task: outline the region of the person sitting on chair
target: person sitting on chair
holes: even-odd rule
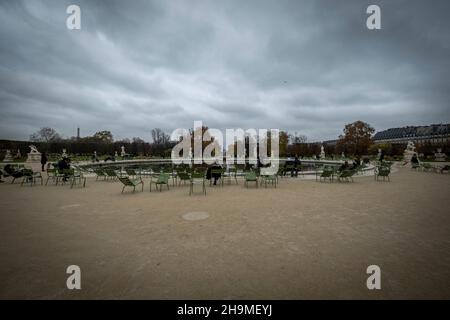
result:
[[[418,166],[419,164],[419,160],[416,153],[415,152],[411,159],[411,164],[414,166]]]
[[[206,179],[209,180],[212,178],[214,178],[214,185],[216,185],[217,181],[221,176],[221,174],[220,173],[216,173],[212,174],[212,169],[222,169],[222,168],[217,162],[210,166],[208,168],[206,174]]]
[[[349,167],[348,161],[346,161],[340,166],[338,171],[342,172],[343,171],[348,169]]]
[[[70,169],[70,160],[68,158],[64,157],[63,159],[58,162],[58,169],[60,172],[64,172],[64,170]],[[63,181],[67,181],[67,175],[64,175]]]
[[[19,178],[23,176],[23,168],[22,170],[18,170],[14,169],[12,165],[11,164],[7,164],[4,168],[4,172],[6,172],[6,175],[3,173],[4,176],[11,176],[14,178]]]

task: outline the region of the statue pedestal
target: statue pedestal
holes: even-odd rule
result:
[[[27,154],[27,158],[26,162],[29,163],[40,163],[41,157],[41,153],[29,153]]]

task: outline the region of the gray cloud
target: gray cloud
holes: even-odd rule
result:
[[[379,130],[394,126],[450,122],[450,22],[447,17],[450,7],[448,1],[362,0],[324,1],[271,1],[267,0],[239,1],[174,0],[166,1],[10,1],[0,2],[0,125],[0,138],[25,139],[41,126],[51,126],[66,136],[74,135],[79,125],[85,135],[101,130],[111,130],[116,138],[139,136],[149,141],[151,128],[160,127],[170,131],[179,127],[191,127],[194,120],[201,120],[211,128],[278,128],[303,133],[311,140],[331,139],[337,137],[346,123],[360,119],[368,122]],[[365,28],[366,9],[369,4],[379,4],[382,10],[382,31],[370,31]],[[66,6],[73,3],[80,5],[82,12],[82,29],[77,31],[66,30]]]

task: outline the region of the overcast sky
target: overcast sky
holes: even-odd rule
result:
[[[221,0],[99,1],[1,0],[0,8],[0,139],[26,139],[42,126],[51,126],[66,137],[74,136],[79,125],[82,137],[103,130],[111,130],[115,139],[139,137],[150,141],[150,130],[158,126],[169,132],[178,127],[190,128],[197,119],[214,128],[275,128],[298,132],[307,136],[309,141],[335,139],[342,131],[344,124],[359,120],[367,121],[378,130],[400,126],[450,122],[450,1],[374,0],[309,1]],[[382,11],[382,30],[371,31],[366,28],[366,9],[369,4],[378,4]],[[67,30],[66,25],[66,7],[77,3],[81,8],[81,30]]]

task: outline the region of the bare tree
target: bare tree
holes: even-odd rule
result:
[[[156,129],[152,129],[151,133],[153,142],[154,143],[157,145],[160,145],[168,143],[170,141],[170,137],[168,134],[164,133],[162,129],[158,128],[154,128]]]
[[[306,143],[307,142],[307,138],[306,135],[302,135],[297,132],[295,132],[290,134],[289,133],[289,138],[291,143],[294,144]]]
[[[61,136],[57,133],[55,129],[48,127],[42,127],[40,130],[30,135],[30,140],[34,142],[52,142],[61,140]]]

